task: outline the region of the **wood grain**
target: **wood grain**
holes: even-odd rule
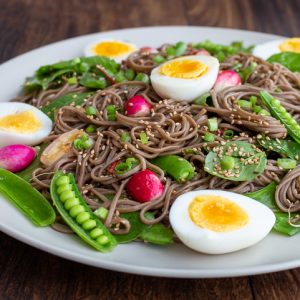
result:
[[[300,0],[274,0],[270,1],[252,0],[113,0],[86,1],[74,0],[63,1],[51,0],[0,0],[0,62],[32,49],[58,40],[89,33],[119,28],[158,25],[194,25],[226,27],[262,31],[289,36],[300,36]],[[249,277],[199,280],[195,279],[172,279],[149,277],[114,272],[91,267],[65,260],[33,248],[0,233],[0,299],[115,299],[226,299],[300,299],[300,270],[296,269],[289,271]]]

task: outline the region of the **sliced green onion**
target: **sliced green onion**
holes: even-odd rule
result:
[[[85,109],[86,114],[89,115],[97,115],[97,109],[95,107],[91,106],[87,106]]]
[[[125,75],[126,79],[130,81],[134,79],[135,75],[135,71],[131,69],[127,69],[126,71],[125,69]]]
[[[141,132],[140,135],[140,139],[142,144],[147,144],[148,142],[148,137],[146,133],[145,132]]]
[[[264,109],[261,109],[258,113],[260,115],[265,116],[269,116],[272,114],[268,113],[270,112]]]
[[[249,100],[252,104],[253,107],[257,102],[257,97],[255,96],[251,96]]]
[[[189,149],[185,149],[184,148],[183,153],[187,155],[190,154],[196,154],[196,151],[191,148],[187,148]]]
[[[116,109],[115,105],[109,105],[106,107],[107,113],[108,122],[109,121],[115,121],[116,119]]]
[[[149,76],[147,74],[143,73],[138,73],[136,77],[135,78],[136,81],[141,81],[148,84],[150,81]]]
[[[218,129],[218,125],[217,118],[209,118],[208,121],[208,125],[209,131],[217,131]]]
[[[242,108],[246,108],[251,109],[252,107],[252,103],[246,100],[241,99],[237,101],[239,107],[240,106]]]
[[[103,207],[99,207],[98,209],[94,211],[94,214],[103,221],[104,220],[106,219],[108,215],[108,211],[107,209]]]
[[[277,163],[278,167],[288,170],[289,169],[294,169],[296,167],[297,163],[297,161],[292,159],[286,158],[280,158],[282,159],[277,159]]]
[[[129,134],[125,131],[123,131],[121,135],[121,141],[124,142],[130,142],[131,140],[131,138]]]
[[[68,83],[69,85],[73,85],[77,84],[77,78],[75,77],[70,77],[72,78],[68,78]]]
[[[258,105],[254,105],[253,110],[254,112],[258,114],[263,108],[262,107]]]
[[[90,148],[93,144],[93,140],[92,139],[88,139],[88,140],[82,142],[82,148],[86,150]]]
[[[235,161],[233,157],[229,156],[223,156],[221,159],[220,163],[221,165],[222,170],[229,170],[233,169],[234,165],[235,165]]]
[[[165,62],[166,60],[163,56],[159,55],[157,55],[152,58],[152,59],[155,63],[159,64]]]
[[[226,139],[231,139],[234,135],[234,131],[232,130],[225,130],[223,134],[223,138]]]
[[[208,92],[196,98],[193,102],[198,105],[203,105],[207,104],[206,102],[208,97],[210,97],[210,93]]]
[[[131,170],[132,169],[132,165],[127,163],[128,162],[122,162],[118,163],[115,167],[115,170],[117,174],[122,174],[127,172]]]
[[[83,143],[81,139],[77,138],[79,139],[75,139],[73,142],[74,147],[78,150],[80,150],[84,147],[82,147],[82,143]]]
[[[131,170],[138,165],[139,161],[137,159],[133,157],[128,157],[125,162],[121,162],[119,163],[115,166],[115,170],[117,174],[122,174],[127,172]]]
[[[215,139],[215,135],[211,133],[208,132],[207,131],[203,137],[203,140],[207,142],[213,142]]]
[[[87,133],[94,133],[95,132],[97,127],[95,125],[91,124],[88,126],[87,127],[85,130]]]
[[[120,70],[115,76],[115,81],[118,83],[122,82],[127,81],[126,76],[125,78],[125,74],[123,70]]]

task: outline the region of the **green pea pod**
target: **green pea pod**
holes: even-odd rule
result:
[[[258,143],[263,147],[268,150],[271,150],[278,153],[288,157],[292,159],[299,160],[300,158],[300,145],[290,140],[276,139],[272,139],[268,137],[264,136],[262,136],[257,138]]]
[[[167,155],[165,156],[161,156],[153,159],[151,162],[161,168],[166,174],[170,176],[174,179],[179,183],[184,182],[193,178],[195,174],[195,170],[193,166],[185,159],[179,156],[175,155]]]
[[[65,174],[61,172],[56,172],[51,182],[50,191],[53,202],[59,213],[72,230],[85,242],[96,249],[101,252],[107,252],[112,250],[117,245],[117,241],[109,231],[95,215],[87,205],[81,195],[77,187],[73,174]]]
[[[241,141],[234,141],[232,142],[228,142],[224,145],[214,147],[212,151],[210,151],[206,157],[205,162],[204,170],[214,176],[233,181],[247,181],[252,180],[258,176],[264,171],[267,161],[266,154],[251,144]],[[225,159],[227,160],[231,157],[230,164],[226,163]]]
[[[0,193],[8,198],[20,209],[22,213],[32,221],[35,225],[40,226],[47,226],[53,223],[55,220],[56,215],[54,210],[51,206],[47,199],[27,182],[18,176],[4,169],[0,169]]]
[[[289,134],[296,142],[300,144],[300,126],[297,122],[286,110],[281,104],[279,100],[276,99],[267,92],[263,90],[260,94],[263,101],[269,110],[272,116],[278,120],[284,125],[287,130]]]

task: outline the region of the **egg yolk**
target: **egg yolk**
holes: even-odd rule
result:
[[[235,203],[227,199],[220,196],[199,196],[194,199],[189,206],[189,213],[191,218],[194,223],[200,227],[213,231],[218,232],[226,232],[235,230],[239,229],[244,226],[249,222],[249,218],[247,213],[239,206]]]
[[[29,111],[25,111],[9,115],[7,115],[4,117],[0,118],[0,128],[5,130],[8,131],[20,133],[34,133],[39,129],[40,129],[42,125],[40,121],[32,111],[28,110]]]
[[[135,49],[132,45],[116,41],[104,41],[106,42],[101,42],[94,46],[92,50],[96,55],[101,55],[110,57],[114,57],[124,55],[135,50]]]
[[[168,62],[163,65],[160,69],[160,73],[163,75],[170,77],[188,79],[195,79],[200,77],[205,74],[208,70],[208,66],[204,64],[199,61],[195,60],[185,59],[187,60],[177,60]]]
[[[295,52],[300,53],[300,38],[291,38],[282,42],[279,46],[280,51],[284,52],[288,51],[289,52]]]

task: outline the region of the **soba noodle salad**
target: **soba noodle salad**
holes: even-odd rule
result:
[[[300,190],[300,68],[299,38],[293,38],[254,47],[246,47],[240,42],[234,42],[229,45],[220,45],[212,42],[164,44],[157,48],[148,46],[140,48],[131,43],[114,40],[98,41],[89,45],[84,51],[85,56],[42,66],[25,81],[22,95],[8,102],[0,102],[0,193],[12,200],[36,225],[45,226],[49,225],[55,230],[68,234],[75,233],[92,247],[103,252],[112,250],[117,244],[135,241],[164,245],[180,242],[197,251],[214,254],[231,252],[250,246],[265,237],[271,229],[285,235],[293,235],[299,232]],[[266,51],[271,57],[261,58]]]

